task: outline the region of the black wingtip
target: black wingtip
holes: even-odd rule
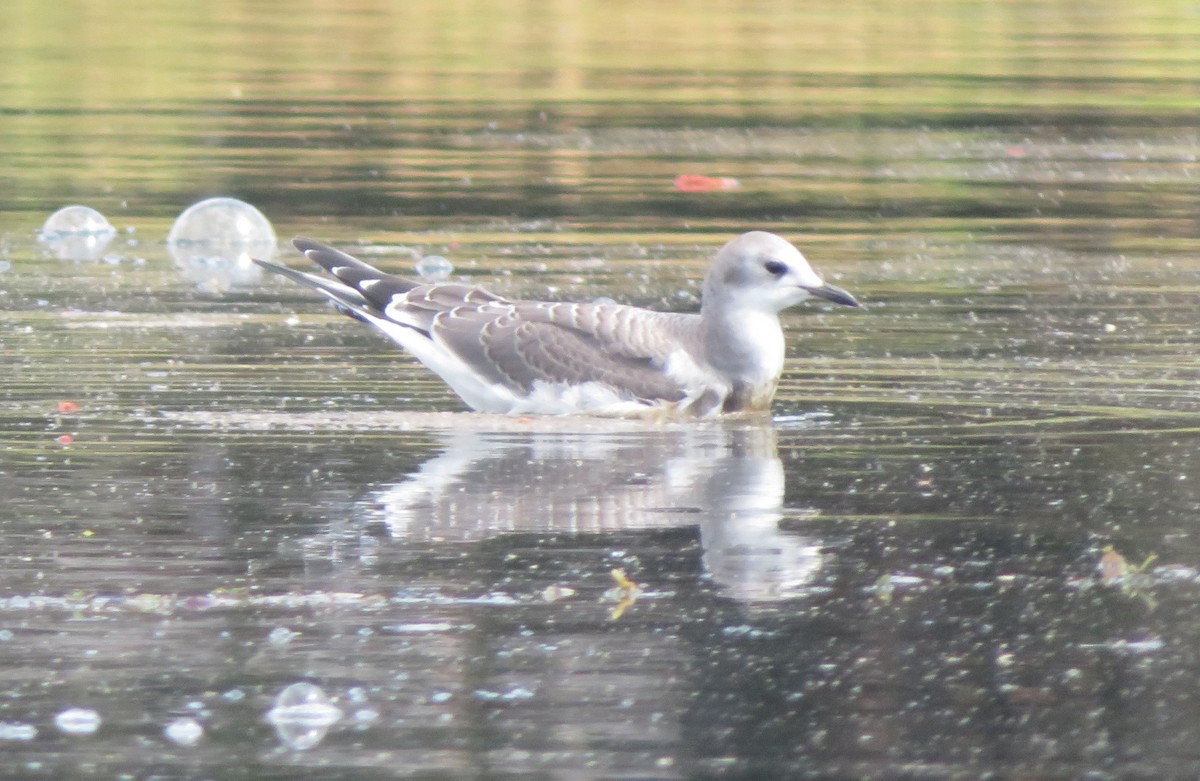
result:
[[[292,239],[293,246],[302,253],[306,253],[310,250],[325,249],[326,245],[304,236],[297,236]]]
[[[251,257],[252,262],[265,269],[271,271],[278,273],[282,273],[288,271],[288,267],[269,261]]]

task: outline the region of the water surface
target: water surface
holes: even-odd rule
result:
[[[632,4],[536,4],[505,9],[364,1],[327,7],[264,2],[131,10],[112,4],[5,4],[0,23],[19,32],[0,58],[0,134],[6,161],[0,216],[0,531],[7,557],[0,583],[0,740],[6,777],[335,778],[1194,778],[1197,770],[1197,635],[1200,418],[1197,353],[1200,17],[1191,3],[707,4],[684,10]],[[825,276],[864,300],[860,312],[809,305],[785,314],[790,359],[770,418],[695,425],[474,416],[413,360],[293,285],[176,265],[163,242],[174,215],[206,195],[239,196],[265,211],[282,237],[302,233],[358,251],[387,269],[408,273],[423,253],[450,257],[458,275],[508,295],[620,301],[691,312],[708,256],[736,232],[767,227],[795,240]],[[121,233],[96,261],[59,260],[34,239],[46,215],[70,201],[101,209]],[[680,174],[734,178],[733,188],[680,193]],[[326,695],[290,711],[279,695],[303,681]]]

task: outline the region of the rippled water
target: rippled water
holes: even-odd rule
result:
[[[226,3],[130,10],[115,4],[5,4],[0,23],[15,33],[0,62],[0,138],[8,160],[0,209],[0,665],[0,774],[6,777],[323,778],[1192,778],[1197,774],[1200,551],[1192,527],[1200,507],[1198,154],[1199,15],[1191,3],[712,4],[686,9],[646,4],[541,4],[512,8],[362,1],[336,4]],[[449,258],[456,274],[512,296],[595,298],[691,311],[709,253],[742,229],[771,228],[795,240],[819,269],[866,304],[858,312],[803,306],[785,315],[790,357],[771,419],[683,425],[564,419],[517,420],[472,414],[414,361],[294,285],[173,260],[164,243],[173,218],[191,203],[212,195],[238,196],[263,210],[281,237],[310,234],[408,274],[424,255]],[[61,261],[35,240],[47,215],[73,201],[100,209],[119,232],[96,261]],[[680,175],[734,180],[694,193]],[[300,267],[303,259],[283,245],[276,259]]]

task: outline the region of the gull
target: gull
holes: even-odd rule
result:
[[[778,312],[812,297],[851,307],[860,305],[850,293],[821,279],[794,245],[770,232],[752,231],[732,239],[717,252],[704,280],[700,313],[661,312],[613,303],[582,303],[509,300],[472,285],[456,282],[425,282],[387,274],[335,248],[299,236],[293,246],[331,275],[327,278],[256,258],[257,264],[326,296],[340,312],[377,328],[441,377],[467,405],[477,411],[518,415],[581,413],[618,416],[708,417],[769,409],[783,368],[786,346]]]

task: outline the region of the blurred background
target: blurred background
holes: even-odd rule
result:
[[[195,4],[68,2],[53,6],[15,0],[0,11],[8,42],[0,64],[5,162],[2,222],[10,232],[75,199],[149,233],[202,195],[235,195],[286,225],[333,221],[349,230],[383,233],[435,227],[474,228],[493,220],[551,220],[588,230],[681,229],[720,231],[764,223],[795,231],[861,231],[865,221],[925,237],[966,230],[1005,231],[1007,221],[1041,214],[1058,246],[1087,231],[1068,218],[1121,219],[1134,202],[1155,201],[1155,238],[1193,230],[1194,190],[1184,173],[1194,146],[1198,10],[1189,2],[810,2],[698,3],[687,8],[635,3],[276,3],[265,0]],[[680,173],[735,177],[741,186],[715,200],[678,197],[670,184]],[[1171,171],[1145,172],[1157,153],[1183,156]]]

